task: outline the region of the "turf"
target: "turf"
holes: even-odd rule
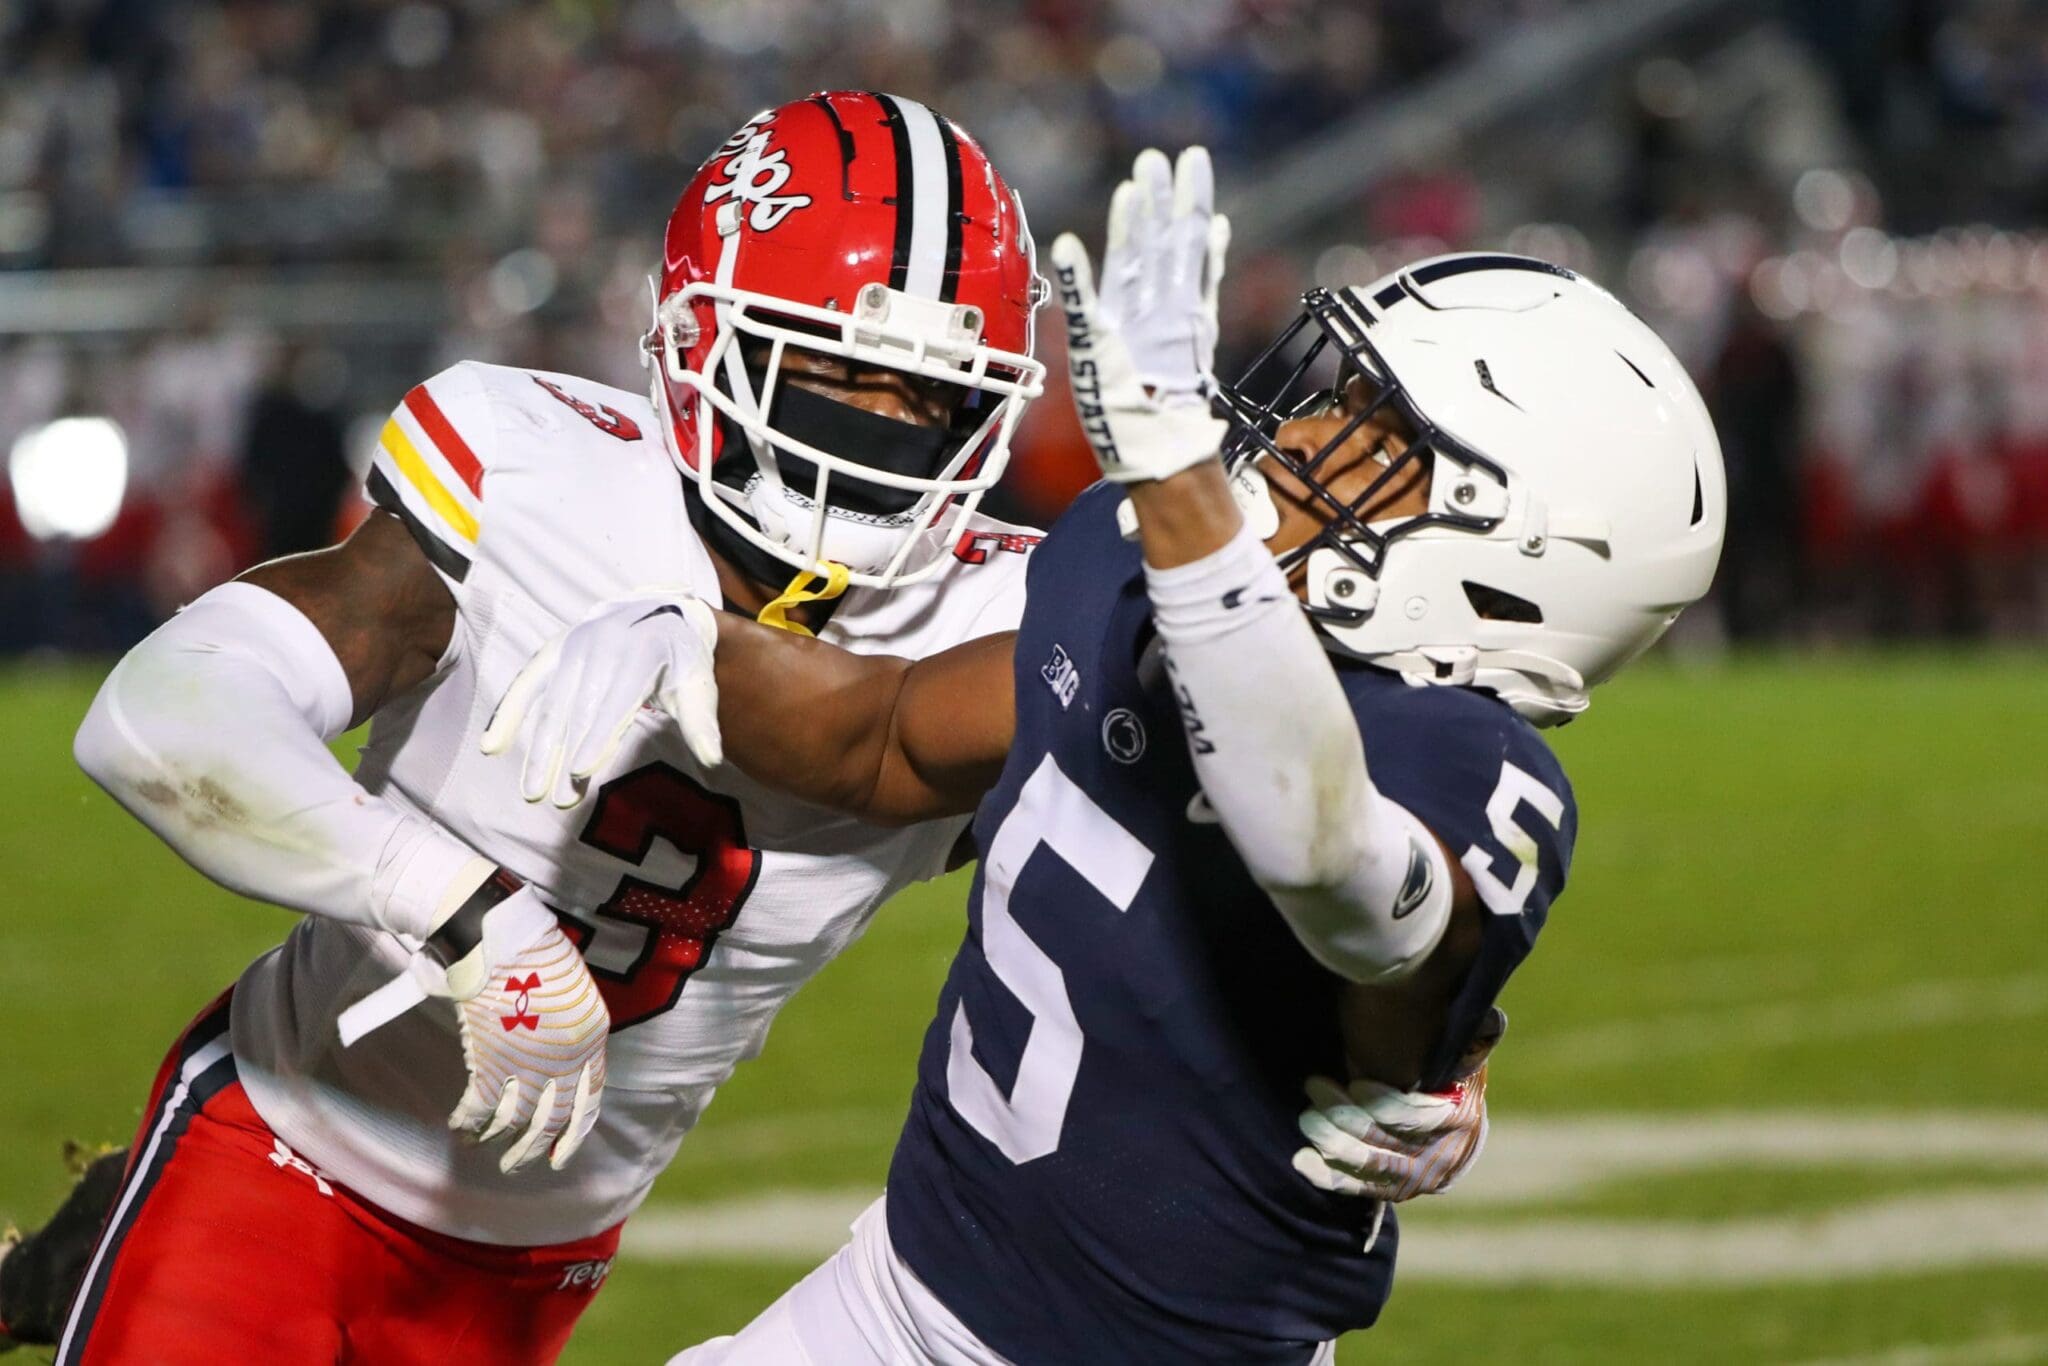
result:
[[[1582,805],[1582,837],[1569,891],[1507,1003],[1514,1025],[1495,1070],[1494,1123],[1511,1127],[1517,1114],[1752,1109],[2048,1112],[2048,967],[2040,953],[2045,898],[2033,866],[2048,849],[2048,722],[2041,657],[1850,654],[1814,660],[1742,659],[1693,670],[1657,663],[1605,691],[1590,718],[1556,736]],[[0,1061],[0,1219],[38,1219],[62,1192],[61,1140],[120,1138],[134,1123],[153,1068],[173,1033],[287,923],[281,913],[239,902],[186,871],[76,772],[67,750],[95,672],[73,668],[0,672],[0,865],[9,874],[0,982],[13,1019]],[[1378,1330],[1346,1344],[1345,1361],[1803,1360],[1956,1348],[1956,1361],[2048,1357],[2048,1272],[1991,1266],[1961,1273],[1724,1290],[1401,1284]],[[761,1058],[734,1078],[653,1197],[660,1204],[740,1197],[769,1188],[879,1186],[910,1080],[911,1061],[959,925],[957,879],[904,899],[790,1007]],[[1891,1195],[2041,1179],[2041,1170],[1887,1168],[1742,1173],[1738,1153],[1726,1169],[1646,1175],[1528,1210],[1418,1210],[1410,1217],[1496,1223],[1541,1215],[1676,1220],[1816,1212]],[[622,1263],[564,1359],[579,1366],[647,1360],[743,1322],[806,1269],[803,1265]]]

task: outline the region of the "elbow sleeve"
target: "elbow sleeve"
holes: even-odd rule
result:
[[[1169,570],[1147,569],[1148,590],[1198,779],[1226,834],[1306,949],[1328,968],[1352,980],[1381,981],[1404,974],[1430,954],[1447,926],[1452,897],[1451,874],[1441,846],[1418,819],[1374,788],[1356,718],[1335,672],[1273,558],[1248,527],[1204,559]]]
[[[1354,982],[1375,983],[1397,980],[1419,966],[1434,950],[1448,928],[1454,897],[1453,876],[1441,844],[1420,820],[1399,804],[1374,790],[1358,823],[1361,831],[1345,873],[1334,882],[1267,889],[1305,947],[1328,969]]]
[[[451,884],[473,874],[474,853],[433,824],[361,789],[325,745],[347,728],[353,705],[348,679],[336,655],[314,624],[284,599],[253,585],[231,582],[204,595],[132,650],[107,678],[74,739],[79,766],[117,801],[200,871],[235,892],[292,908],[412,935],[425,932]]]

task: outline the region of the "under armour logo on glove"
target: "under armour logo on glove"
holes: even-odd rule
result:
[[[531,994],[541,986],[541,979],[538,973],[529,973],[525,979],[507,978],[504,991],[514,997],[512,1015],[500,1017],[503,1028],[508,1032],[523,1026],[530,1031],[537,1031],[540,1023],[539,1015],[530,1011]]]
[[[559,1171],[598,1122],[611,1018],[595,981],[552,911],[531,888],[499,870],[467,891],[458,878],[424,946],[397,977],[348,1008],[337,1024],[344,1047],[424,1001],[438,998],[454,1003],[468,1082],[449,1119],[449,1127],[488,1143],[509,1132],[514,1138],[499,1157],[499,1169],[507,1174],[543,1156]],[[493,1018],[501,1033],[488,1032]]]

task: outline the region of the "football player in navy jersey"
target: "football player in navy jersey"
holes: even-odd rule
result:
[[[1495,1001],[1563,888],[1578,827],[1572,789],[1537,728],[1566,720],[1708,588],[1722,538],[1724,487],[1718,445],[1698,394],[1669,350],[1618,302],[1571,271],[1519,256],[1457,255],[1420,262],[1366,287],[1309,292],[1301,315],[1236,387],[1209,376],[1226,225],[1212,213],[1208,159],[1194,148],[1175,167],[1148,151],[1113,200],[1101,292],[1071,235],[1053,247],[1076,403],[1105,473],[1031,555],[1026,612],[1014,642],[908,660],[854,655],[721,617],[714,663],[720,692],[749,702],[720,712],[727,756],[760,781],[873,820],[916,820],[979,803],[968,931],[942,992],[884,1197],[856,1223],[852,1242],[740,1333],[682,1353],[683,1363],[1312,1362],[1377,1316],[1392,1283],[1398,1236],[1388,1203],[1440,1190],[1471,1161],[1485,1132],[1483,1060],[1502,1027]],[[574,726],[609,725],[572,696],[558,705]]]

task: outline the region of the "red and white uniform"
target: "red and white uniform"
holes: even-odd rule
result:
[[[357,776],[365,788],[410,805],[534,887],[574,925],[615,1019],[601,1122],[566,1169],[499,1173],[496,1154],[448,1131],[445,1115],[464,1083],[452,1012],[420,1008],[344,1051],[334,1028],[340,1010],[401,970],[408,949],[393,937],[311,916],[245,973],[235,992],[232,1041],[255,1109],[294,1150],[397,1217],[444,1234],[493,1244],[534,1245],[588,1237],[636,1208],[734,1064],[758,1052],[777,1011],[897,890],[941,872],[966,818],[885,830],[767,792],[729,765],[704,773],[651,712],[581,806],[567,812],[519,797],[516,754],[484,757],[478,738],[515,674],[545,643],[598,602],[652,586],[680,586],[716,602],[714,568],[686,515],[683,492],[645,398],[573,378],[465,362],[413,391],[384,430],[370,486],[430,547],[458,603],[458,629],[436,677],[378,713]],[[966,550],[930,581],[881,593],[850,589],[820,637],[853,652],[920,657],[1014,625],[1020,616],[1030,532],[978,517]]]
[[[80,732],[81,763],[195,866],[223,883],[310,913],[235,986],[228,1029],[212,1016],[175,1052],[68,1329],[62,1362],[134,1360],[122,1344],[151,1340],[152,1360],[552,1361],[628,1216],[735,1064],[759,1050],[778,1008],[900,888],[940,871],[966,820],[884,830],[768,794],[729,766],[706,773],[650,713],[574,811],[520,799],[519,750],[487,759],[479,739],[514,677],[542,646],[601,603],[664,588],[719,599],[713,564],[693,528],[685,486],[738,538],[785,562],[852,575],[821,637],[848,650],[920,657],[1018,623],[1031,533],[976,514],[1044,368],[1030,357],[1030,311],[1044,296],[1019,202],[968,137],[916,102],[865,92],[829,92],[755,116],[697,171],[671,217],[649,347],[659,402],[566,376],[462,363],[409,393],[384,429],[368,485],[373,499],[401,518],[455,595],[459,624],[433,678],[379,711],[354,785],[329,772],[318,741],[346,724],[348,683],[308,620],[257,587],[218,589],[206,617],[122,663]],[[415,931],[471,851],[519,876],[559,911],[605,993],[613,1025],[600,1120],[565,1168],[499,1172],[499,1152],[450,1132],[447,1116],[466,1082],[454,1011],[432,1001],[343,1050],[340,1013],[405,968]],[[973,393],[951,444],[780,431],[768,382],[786,344]],[[330,784],[305,804],[217,752],[235,713],[179,705],[178,697],[228,697],[239,687]],[[207,802],[154,809],[170,751],[196,772],[231,768],[260,829],[223,829]],[[206,1236],[228,1300],[200,1295],[178,1278],[194,1234]],[[290,1343],[264,1332],[280,1303],[290,1303]],[[744,362],[755,343],[771,356],[756,374]]]
[[[279,1138],[252,1106],[228,1040],[229,1001],[225,996],[201,1013],[165,1059],[131,1149],[123,1185],[68,1322],[58,1359],[62,1366],[214,1366],[221,1362],[359,1362],[387,1366],[436,1366],[449,1361],[544,1362],[553,1361],[610,1270],[620,1234],[615,1226],[579,1240],[538,1247],[497,1247],[451,1238],[394,1218],[337,1181]]]

